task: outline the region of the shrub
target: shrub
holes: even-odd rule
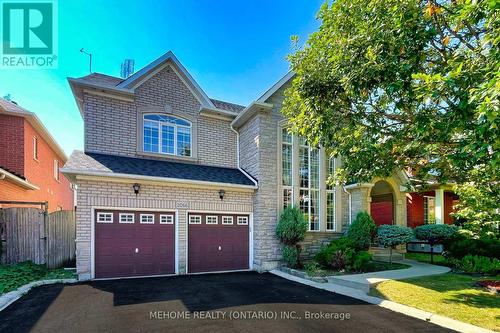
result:
[[[444,254],[447,258],[451,258],[460,259],[468,255],[477,256],[481,256],[493,258],[500,259],[500,240],[493,238],[488,238],[472,239],[462,235],[457,234],[449,240],[445,246],[446,250]]]
[[[314,259],[318,264],[324,268],[334,268],[340,266],[340,269],[344,269],[346,265],[350,265],[351,263],[353,253],[354,253],[352,241],[346,237],[342,237],[331,241],[329,245],[324,247],[316,254]],[[339,262],[344,262],[344,264],[340,264]]]
[[[354,256],[352,264],[352,269],[356,271],[362,271],[366,266],[372,259],[372,258],[371,254],[367,251],[361,251],[357,253]]]
[[[304,218],[303,213],[296,207],[288,207],[281,213],[279,221],[276,228],[276,234],[281,243],[292,246],[303,240],[308,229],[308,225]]]
[[[422,225],[415,228],[415,235],[418,239],[427,241],[431,244],[435,244],[440,243],[449,239],[453,237],[456,232],[457,228],[455,226],[443,224],[429,224],[427,225]]]
[[[458,229],[455,226],[443,224],[431,224],[427,225],[418,226],[415,230],[415,235],[418,239],[427,241],[431,247],[431,263],[433,263],[433,255],[434,245],[442,243],[452,238]]]
[[[390,248],[390,262],[392,265],[392,251],[395,246],[407,243],[413,238],[413,233],[412,229],[404,226],[394,225],[383,225],[378,228],[377,234],[379,243],[383,246]]]
[[[330,262],[330,266],[333,270],[342,271],[350,267],[355,253],[353,249],[351,248],[347,248],[345,249],[338,249],[333,252]]]
[[[301,247],[298,243],[304,239],[308,226],[301,211],[295,207],[287,207],[282,213],[276,228],[276,235],[282,244],[284,245],[283,250],[283,260],[291,267],[301,267],[300,258]]]
[[[374,234],[377,228],[373,220],[370,215],[366,212],[359,212],[355,219],[349,227],[347,234],[347,237],[351,239],[354,245],[357,250],[364,250],[368,249],[371,243]]]
[[[472,274],[475,273],[496,275],[500,270],[500,260],[494,258],[490,258],[482,256],[476,256],[468,255],[459,260],[455,260],[454,263],[457,268],[463,272]]]
[[[299,252],[296,247],[297,246],[290,246],[287,245],[283,246],[283,259],[287,266],[294,268],[299,266],[299,258],[298,260]]]
[[[312,261],[305,264],[304,267],[305,270],[309,276],[313,276],[316,275],[320,268],[319,264],[316,262]]]

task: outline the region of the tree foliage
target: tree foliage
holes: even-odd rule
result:
[[[336,175],[337,182],[345,182],[349,180],[368,181],[376,177],[387,177],[397,169],[410,170],[416,179],[441,183],[453,181],[459,185],[472,184],[486,201],[500,202],[499,179],[500,162],[499,107],[500,82],[499,19],[500,2],[483,0],[472,1],[466,0],[337,0],[330,5],[325,2],[318,15],[321,25],[318,31],[310,35],[305,46],[290,56],[291,67],[296,75],[287,91],[283,110],[293,131],[304,136],[313,144],[321,144],[328,148],[331,156],[343,156],[343,166]]]

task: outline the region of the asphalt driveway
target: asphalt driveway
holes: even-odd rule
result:
[[[266,273],[245,272],[238,273],[195,275],[157,278],[97,281],[72,285],[49,285],[36,288],[0,313],[0,332],[204,332],[364,332],[451,332],[446,329],[351,298],[306,286]]]

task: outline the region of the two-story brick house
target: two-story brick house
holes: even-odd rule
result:
[[[326,178],[342,161],[327,157],[324,150],[311,147],[301,138],[287,134],[285,120],[280,112],[284,91],[293,75],[288,74],[247,107],[210,99],[173,54],[169,52],[125,80],[96,73],[69,81],[85,124],[85,151],[75,151],[62,171],[79,187],[77,207],[77,271],[81,279],[194,273],[252,269],[261,271],[275,268],[281,258],[280,247],[275,236],[275,227],[279,214],[286,205],[296,204],[304,211],[310,229],[304,242],[306,255],[326,241],[340,234],[360,210],[370,211],[371,199],[391,201],[392,223],[406,225],[407,212],[406,195],[402,186],[407,181],[405,173],[395,173],[393,177],[342,187],[327,187]]]
[[[66,163],[67,159],[66,155],[36,115],[13,102],[0,98],[0,201],[23,202],[48,202],[49,211],[62,210],[71,210],[75,207],[73,203],[74,193],[71,184],[60,172],[60,168]],[[0,203],[0,207],[16,206],[16,204],[5,204]]]

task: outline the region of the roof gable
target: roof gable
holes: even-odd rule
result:
[[[177,74],[203,106],[216,108],[214,104],[190,74],[173,53],[170,51],[160,57],[118,84],[116,86],[117,88],[133,90],[145,82],[168,65],[172,67]]]

